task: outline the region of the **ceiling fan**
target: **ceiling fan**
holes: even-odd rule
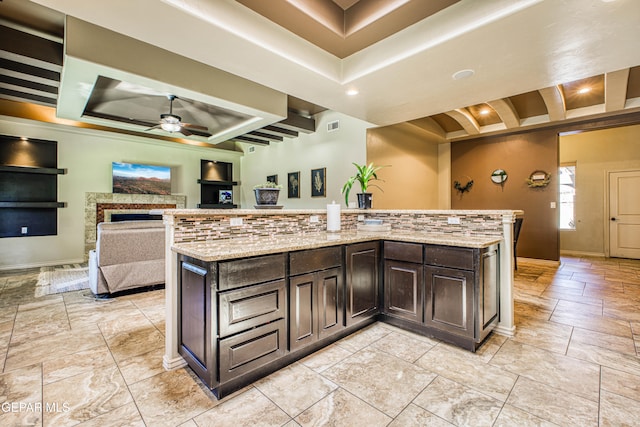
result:
[[[169,113],[161,114],[158,124],[146,130],[161,129],[171,133],[178,132],[186,136],[191,136],[193,133],[188,130],[187,128],[197,131],[197,134],[208,133],[208,128],[205,126],[195,124],[183,123],[181,121],[181,117],[177,115],[173,114],[173,101],[179,98],[175,95],[168,95],[167,97],[170,101],[170,106]]]

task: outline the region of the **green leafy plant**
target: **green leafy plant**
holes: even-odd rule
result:
[[[282,186],[273,182],[269,181],[267,181],[267,182],[253,186],[255,187],[252,188],[257,189],[262,189],[264,188],[269,189],[280,189],[283,187]]]
[[[345,196],[345,202],[348,207],[349,194],[355,182],[359,182],[362,193],[366,193],[369,186],[379,188],[382,192],[382,189],[378,186],[369,182],[379,180],[377,176],[377,171],[384,167],[388,167],[390,165],[374,166],[372,162],[368,165],[358,165],[357,163],[353,163],[357,170],[357,173],[348,179],[341,191]]]

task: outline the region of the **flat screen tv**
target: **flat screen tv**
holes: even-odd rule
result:
[[[162,166],[126,163],[112,162],[113,193],[136,194],[146,194],[171,195],[171,168],[168,166]]]

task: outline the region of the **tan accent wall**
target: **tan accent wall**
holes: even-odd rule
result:
[[[483,138],[451,143],[451,209],[511,209],[524,211],[524,221],[518,244],[517,253],[520,257],[554,260],[559,260],[558,209],[550,207],[552,202],[558,204],[557,172],[558,168],[558,136],[555,130],[489,138]],[[529,188],[526,181],[530,174],[536,170],[543,170],[551,174],[551,182],[546,188]],[[503,186],[491,182],[490,176],[495,169],[504,169],[509,175]],[[464,185],[471,178],[474,182],[473,187],[462,195],[452,187],[456,179]]]
[[[444,139],[409,124],[404,123],[397,125],[368,129],[367,134],[367,164],[372,162],[376,165],[392,165],[379,171],[378,178],[385,181],[376,183],[383,189],[370,187],[373,198],[373,208],[378,209],[437,209],[442,207],[439,203],[439,158],[438,145]],[[355,191],[360,192],[359,184],[355,184]]]
[[[635,169],[640,167],[640,125],[634,125],[586,132],[560,137],[560,163],[576,162],[576,198],[575,203],[576,231],[560,231],[560,247],[563,252],[591,255],[603,255],[608,252],[607,231],[608,223],[605,216],[608,212],[606,201],[606,173],[617,170]]]

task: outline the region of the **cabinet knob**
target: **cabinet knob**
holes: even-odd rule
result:
[[[611,221],[616,221],[616,219],[617,218],[613,217],[612,216]]]

